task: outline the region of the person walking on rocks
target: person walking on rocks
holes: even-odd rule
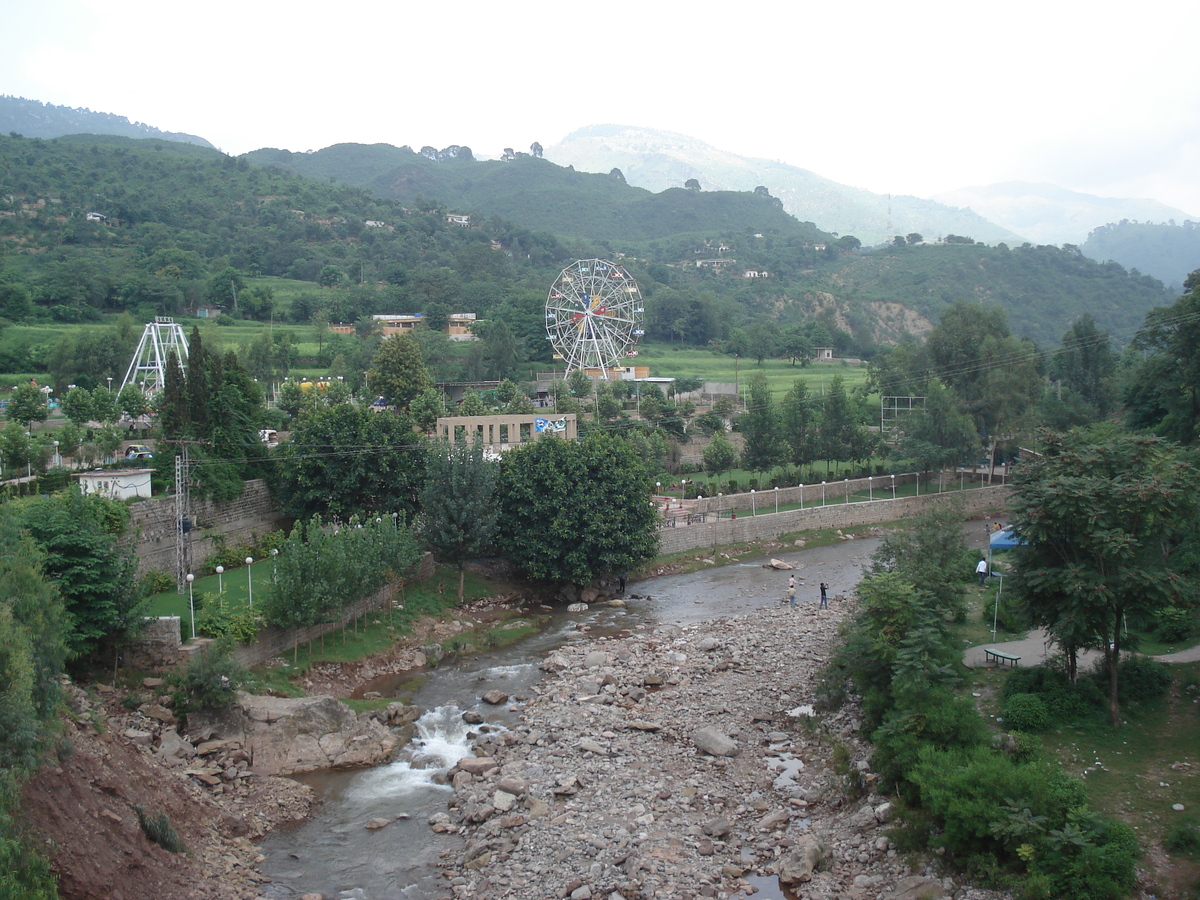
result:
[[[828,585],[823,582],[820,585],[820,598],[819,609],[828,609],[828,600],[827,595]]]

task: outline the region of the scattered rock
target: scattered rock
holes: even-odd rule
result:
[[[726,734],[712,726],[706,726],[697,730],[693,736],[693,742],[698,750],[713,756],[722,757],[732,757],[738,753],[738,744]]]
[[[499,705],[508,701],[508,695],[501,691],[493,689],[485,693],[481,699],[485,702],[491,705]]]

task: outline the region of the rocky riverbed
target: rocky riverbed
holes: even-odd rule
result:
[[[527,696],[503,700],[522,707],[519,727],[480,737],[474,758],[464,759],[451,774],[455,793],[449,809],[430,818],[433,830],[463,835],[463,848],[445,857],[446,898],[556,898],[622,900],[787,896],[817,899],[1000,897],[956,882],[898,852],[885,832],[892,813],[890,802],[873,792],[874,778],[855,706],[827,715],[812,712],[814,684],[853,600],[839,600],[830,609],[769,607],[738,617],[571,645],[551,655],[541,664],[548,676]]]

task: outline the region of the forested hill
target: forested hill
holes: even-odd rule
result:
[[[1200,268],[1200,222],[1184,221],[1181,226],[1173,223],[1161,224],[1123,220],[1119,223],[1106,225],[1093,230],[1081,249],[1090,258],[1101,260],[1114,260],[1128,268],[1156,276],[1173,288],[1182,289],[1183,282],[1190,273]]]
[[[59,106],[7,95],[0,95],[0,134],[16,133],[27,137],[52,138],[73,134],[116,135],[134,138],[159,138],[170,141],[189,143],[210,148],[214,146],[202,137],[183,133],[167,132],[139,122],[130,122],[127,117],[85,109]]]
[[[1090,313],[1099,325],[1122,344],[1132,338],[1150,309],[1171,304],[1175,298],[1158,279],[1142,275],[1132,275],[1116,262],[1098,263],[1084,256],[1077,248],[1048,246],[992,247],[958,240],[940,244],[893,246],[867,253],[844,256],[813,273],[823,284],[823,289],[869,306],[872,302],[888,300],[902,303],[935,322],[943,309],[960,298],[1003,306],[1014,332],[1044,344],[1060,340],[1067,327],[1084,312]]]
[[[258,150],[246,155],[250,161],[317,178],[330,178],[367,189],[378,196],[414,202],[420,198],[435,200],[461,212],[501,217],[523,227],[564,237],[631,246],[684,234],[711,234],[719,232],[774,232],[787,239],[822,242],[833,237],[783,211],[781,202],[764,193],[673,189],[656,193],[628,185],[620,173],[586,174],[525,153],[504,160],[476,161],[468,148],[425,149],[420,153],[387,145],[340,144],[312,153],[297,154],[275,149]]]
[[[1173,300],[1160,283],[1055,247],[988,248],[963,237],[931,245],[918,239],[867,253],[850,236],[833,238],[784,214],[769,194],[671,189],[657,195],[621,184],[619,177],[576,173],[531,157],[475,165],[463,152],[440,163],[425,157],[387,170],[393,192],[401,181],[411,202],[321,177],[306,177],[193,145],[107,136],[42,140],[0,135],[0,319],[12,322],[88,322],[124,310],[143,323],[156,315],[186,315],[207,304],[239,317],[307,322],[318,312],[343,323],[374,313],[419,312],[437,307],[474,312],[485,322],[505,322],[530,360],[547,360],[543,302],[556,274],[575,258],[621,254],[645,295],[648,338],[721,346],[738,327],[801,325],[819,315],[842,353],[864,355],[918,323],[902,306],[934,322],[944,307],[963,297],[1004,306],[1014,331],[1052,345],[1085,311],[1122,343],[1130,338],[1150,309]],[[468,189],[510,206],[520,221],[558,223],[560,238],[459,202]],[[286,304],[273,299],[265,275],[288,280]],[[385,162],[412,151],[370,147]],[[451,210],[471,213],[470,228],[453,224]],[[571,238],[572,227],[608,238]],[[338,154],[310,154],[331,168]],[[245,281],[234,307],[231,283]]]

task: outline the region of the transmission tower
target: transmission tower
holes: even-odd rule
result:
[[[187,574],[191,571],[191,543],[189,536],[192,526],[190,507],[190,467],[188,447],[185,445],[181,447],[181,455],[175,456],[175,511],[177,570],[177,590],[181,594],[185,591]]]
[[[154,322],[146,324],[137,348],[121,385],[121,389],[130,384],[138,386],[147,397],[154,396],[164,388],[166,369],[172,352],[181,371],[186,372],[188,357],[188,346],[182,326],[169,317],[156,317]]]

